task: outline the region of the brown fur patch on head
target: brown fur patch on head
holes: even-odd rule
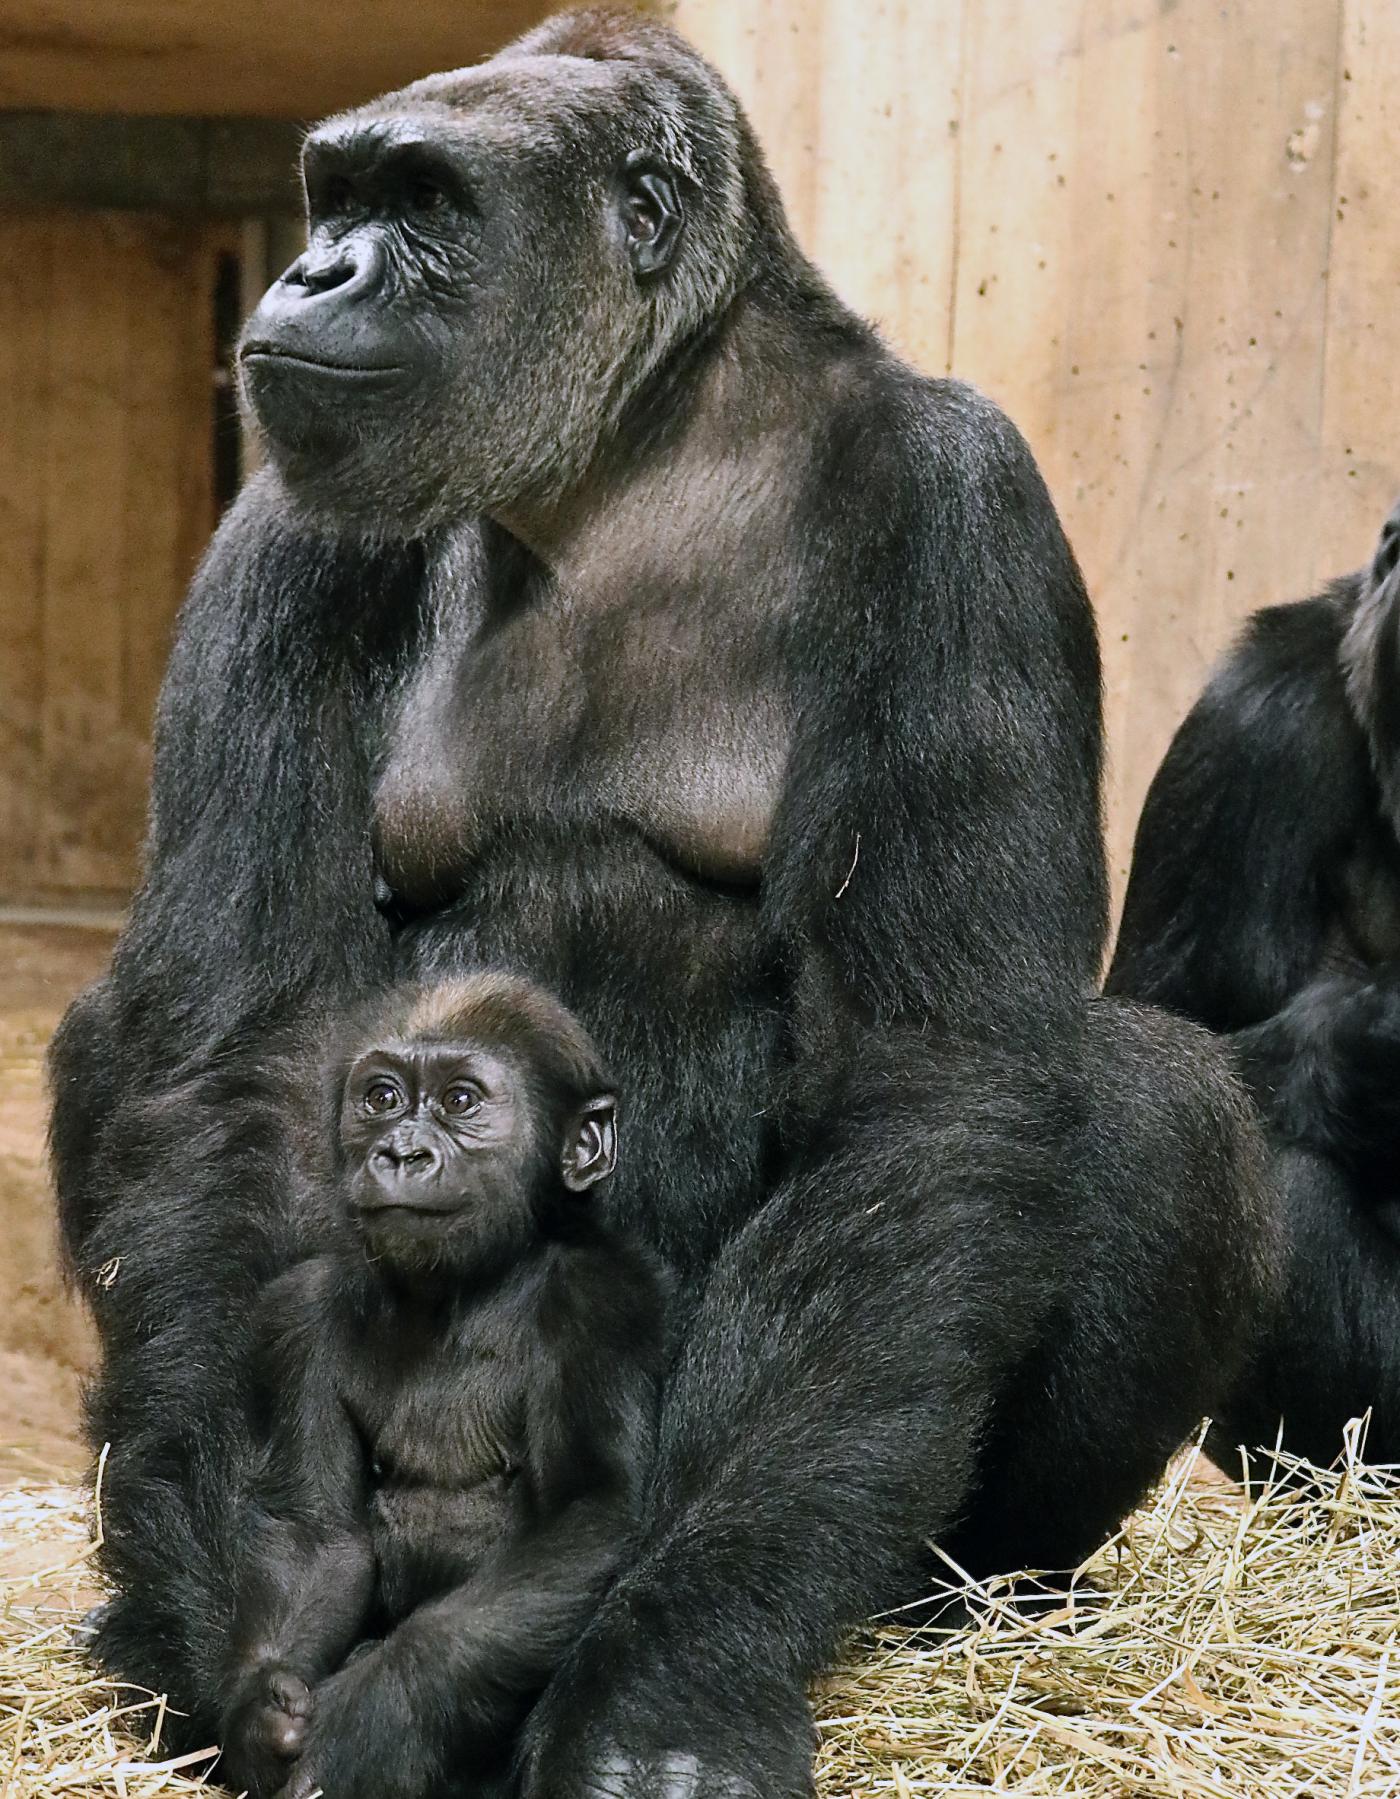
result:
[[[613,1090],[594,1041],[574,1014],[549,992],[526,978],[501,970],[484,970],[405,992],[400,1003],[380,1019],[379,1042],[389,1035],[406,1040],[473,1040],[517,1055],[579,1099]]]

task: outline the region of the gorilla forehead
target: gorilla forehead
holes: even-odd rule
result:
[[[424,134],[442,142],[529,153],[532,160],[558,153],[604,160],[634,148],[656,151],[695,187],[692,195],[724,217],[737,211],[742,187],[738,151],[739,105],[721,77],[681,39],[656,21],[588,12],[561,15],[483,64],[430,75],[329,120],[312,130],[308,145],[348,143],[364,134]],[[552,47],[556,38],[568,38],[569,48]]]
[[[595,136],[611,117],[620,125],[629,116],[642,117],[643,98],[633,72],[576,58],[548,58],[489,63],[428,77],[333,118],[313,130],[308,142],[334,141],[369,130],[379,134],[426,129],[436,134],[446,131],[506,145],[528,142],[533,146],[551,138],[572,144],[583,131]]]
[[[504,57],[479,66],[430,76],[325,122],[310,133],[308,145],[347,145],[368,137],[387,144],[423,136],[512,149],[610,152],[643,138],[665,137],[673,151],[688,146],[681,96],[658,91],[658,82],[631,65],[572,56]]]

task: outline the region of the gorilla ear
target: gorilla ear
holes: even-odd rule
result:
[[[661,160],[645,151],[632,151],[624,162],[622,215],[629,258],[634,273],[641,279],[659,274],[670,264],[682,235],[685,218],[673,173]]]
[[[562,1177],[565,1185],[571,1192],[582,1192],[613,1173],[616,1163],[616,1100],[612,1094],[602,1094],[588,1100],[573,1117],[565,1139],[562,1162]]]

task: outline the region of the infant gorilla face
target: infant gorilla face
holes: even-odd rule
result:
[[[339,1131],[345,1160],[345,1199],[353,1219],[372,1256],[406,1268],[465,1266],[519,1252],[537,1235],[551,1200],[586,1189],[611,1171],[616,1154],[611,1096],[589,1096],[582,1102],[553,1090],[543,1070],[501,1046],[470,1040],[407,1040],[373,1046],[354,1060],[344,1086]]]

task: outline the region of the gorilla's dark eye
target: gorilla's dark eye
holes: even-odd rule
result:
[[[329,177],[321,186],[318,198],[319,210],[326,213],[339,213],[348,210],[353,200],[353,188],[349,179],[342,175]]]
[[[377,1079],[366,1088],[362,1101],[365,1111],[374,1114],[383,1114],[395,1109],[402,1103],[402,1092],[395,1083],[386,1079]]]
[[[417,177],[410,182],[407,193],[408,207],[417,215],[428,215],[446,210],[450,203],[449,196],[441,184],[429,177]]]
[[[476,1088],[466,1083],[455,1083],[443,1091],[441,1103],[444,1111],[453,1116],[465,1116],[476,1110],[481,1102],[481,1092]]]

